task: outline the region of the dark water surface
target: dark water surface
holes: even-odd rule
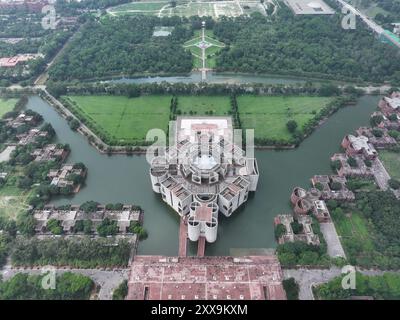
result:
[[[206,255],[230,255],[230,248],[268,248],[275,247],[273,228],[273,217],[280,213],[290,212],[289,197],[294,186],[308,187],[310,178],[315,174],[330,174],[330,156],[337,151],[344,135],[353,131],[360,126],[368,124],[370,115],[376,108],[379,96],[365,96],[359,99],[357,105],[344,108],[335,114],[296,149],[281,151],[268,150],[256,151],[260,174],[258,190],[241,209],[236,212],[229,218],[224,218],[221,214],[217,242],[207,246]],[[59,142],[70,144],[72,152],[67,162],[84,162],[89,170],[85,186],[75,196],[54,199],[53,203],[57,205],[68,203],[80,204],[89,200],[94,200],[104,204],[120,202],[140,205],[145,211],[144,224],[149,233],[149,238],[139,244],[139,253],[143,254],[178,255],[178,234],[179,222],[178,215],[163,202],[160,197],[152,192],[148,171],[149,167],[144,156],[108,155],[99,154],[94,148],[89,145],[83,136],[71,130],[64,119],[49,105],[38,97],[34,96],[29,99],[28,107],[42,114],[46,122],[50,122],[55,128]],[[190,245],[190,252],[194,252],[196,246]]]

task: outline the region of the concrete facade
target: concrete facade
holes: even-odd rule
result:
[[[234,134],[230,117],[178,117],[177,121],[170,126],[170,138],[173,142],[164,150],[152,159],[150,171],[150,175],[153,191],[160,194],[163,200],[177,212],[188,224],[188,236],[191,241],[198,241],[202,236],[209,242],[213,242],[217,239],[218,219],[219,212],[228,217],[243,204],[247,201],[249,192],[256,191],[259,173],[256,159],[252,157],[246,157],[243,150],[233,140]]]

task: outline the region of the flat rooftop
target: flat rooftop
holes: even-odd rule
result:
[[[264,256],[229,257],[179,257],[151,256],[136,256],[132,264],[128,283],[129,289],[127,299],[132,300],[228,300],[287,300],[282,284],[283,274],[278,260],[275,255],[266,255]]]
[[[289,8],[293,11],[295,15],[331,15],[335,13],[336,12],[323,1],[321,0],[285,0],[285,2]]]
[[[183,117],[177,117],[176,124],[176,131],[177,137],[176,141],[179,143],[181,141],[188,140],[192,143],[196,141],[196,136],[199,132],[204,133],[213,133],[217,137],[224,137],[228,141],[230,141],[232,136],[232,122],[231,117],[218,116],[206,117],[205,116],[193,117],[181,116]]]

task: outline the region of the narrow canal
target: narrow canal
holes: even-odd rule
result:
[[[315,174],[330,174],[330,156],[339,150],[340,143],[343,136],[363,125],[368,125],[370,115],[376,108],[379,96],[364,96],[359,99],[357,104],[343,109],[335,114],[296,149],[281,151],[264,150],[256,152],[260,173],[258,190],[243,207],[228,219],[221,216],[217,242],[206,247],[206,255],[230,255],[230,248],[270,248],[275,246],[273,227],[273,217],[280,213],[290,212],[289,196],[294,186],[309,187],[309,179]],[[150,254],[176,255],[178,251],[178,234],[179,222],[178,215],[162,202],[161,198],[152,192],[148,171],[149,167],[144,156],[135,156],[117,155],[111,156],[99,154],[94,148],[90,147],[84,137],[70,129],[64,119],[60,117],[52,107],[38,97],[34,96],[29,99],[27,107],[43,115],[46,122],[50,122],[56,130],[59,142],[68,143],[72,151],[67,162],[84,162],[89,170],[86,184],[76,196],[55,199],[53,203],[57,205],[68,203],[80,204],[91,199],[103,203],[133,203],[141,206],[145,211],[144,224],[149,233],[149,238],[139,244],[139,254]],[[190,246],[192,253],[194,248]]]
[[[262,75],[237,74],[233,73],[223,73],[207,72],[207,83],[236,84],[254,83],[271,84],[289,84],[304,83],[307,81],[311,81],[315,83],[327,82],[327,80],[305,78],[289,76],[269,75],[268,74]],[[152,77],[128,78],[123,78],[111,80],[111,82],[120,83],[133,83],[137,84],[146,83],[159,83],[165,81],[171,83],[197,83],[201,82],[201,73],[197,71],[193,71],[187,76]]]

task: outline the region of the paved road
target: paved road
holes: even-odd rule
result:
[[[320,228],[321,232],[322,232],[327,244],[327,251],[330,257],[341,257],[345,258],[346,256],[336,231],[334,223],[330,222],[328,223],[320,223]]]
[[[285,279],[293,277],[299,285],[300,290],[299,293],[299,300],[314,300],[311,287],[312,285],[324,283],[329,281],[335,277],[341,275],[341,269],[337,268],[332,268],[330,269],[314,269],[310,270],[306,269],[287,269],[283,271]]]

